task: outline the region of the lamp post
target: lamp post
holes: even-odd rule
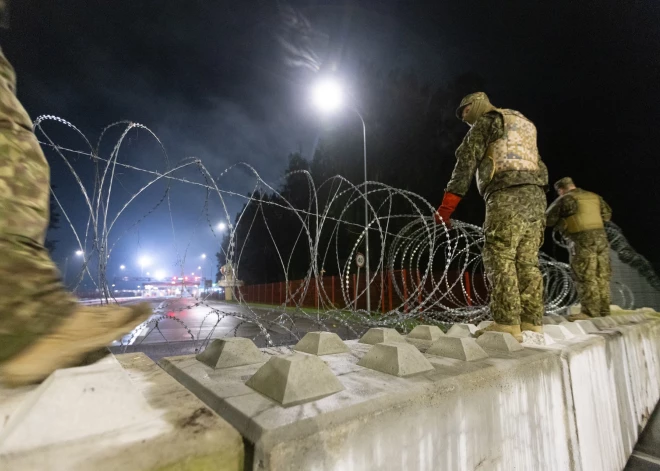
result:
[[[201,271],[201,282],[204,283],[204,286],[202,286],[202,290],[205,290],[205,265],[206,255],[204,252],[201,256],[202,260],[202,263],[199,268]]]
[[[361,121],[363,133],[363,156],[364,178],[364,206],[365,228],[365,255],[366,261],[365,265],[366,285],[366,303],[367,311],[370,312],[370,288],[369,247],[369,219],[367,189],[367,157],[366,134],[366,126],[364,118],[359,111],[355,107],[349,106],[350,109],[355,112]],[[313,91],[313,101],[317,108],[325,112],[331,112],[336,110],[342,106],[343,98],[343,92],[338,82],[330,80],[324,80],[316,85]]]

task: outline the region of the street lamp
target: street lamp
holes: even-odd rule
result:
[[[317,83],[312,92],[312,100],[315,106],[324,113],[331,113],[341,108],[344,102],[344,93],[341,86],[337,81],[330,79],[326,79]],[[365,204],[364,208],[365,222],[365,255],[366,261],[365,265],[366,283],[366,299],[367,311],[370,312],[370,296],[369,241],[369,220],[367,190],[367,159],[366,136],[366,125],[364,119],[360,113],[355,107],[349,106],[350,109],[355,112],[361,121],[363,133],[363,155],[364,177],[364,196]]]
[[[226,224],[224,222],[220,222],[218,225],[218,230],[221,232],[225,230],[226,228]]]
[[[68,271],[69,255],[65,259],[64,273],[63,278],[65,286],[67,282]],[[84,252],[81,250],[77,250],[76,252],[75,250],[75,255],[80,257],[84,255]]]
[[[312,92],[312,98],[315,106],[325,112],[332,112],[337,110],[343,105],[343,92],[340,84],[336,81],[330,79],[326,79],[317,83]]]
[[[144,256],[142,256],[141,258],[140,256],[139,262],[141,269],[141,276],[145,275],[144,274],[144,267],[148,265],[150,261],[148,257]]]
[[[125,269],[125,265],[121,265],[120,268],[120,270],[124,270]]]

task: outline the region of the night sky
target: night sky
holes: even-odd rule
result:
[[[425,2],[397,1],[268,1],[14,0],[10,30],[0,33],[0,43],[18,73],[18,95],[33,119],[45,113],[71,121],[94,143],[104,126],[125,119],[146,125],[161,139],[173,164],[189,156],[199,157],[214,177],[236,162],[249,162],[267,182],[277,185],[291,152],[299,151],[310,159],[321,132],[320,121],[308,103],[309,88],[319,73],[333,68],[349,81],[360,60],[369,60],[385,68],[411,68],[434,86],[470,71],[486,79],[486,91],[497,106],[517,109],[535,122],[539,133],[539,149],[549,169],[551,182],[569,174],[583,188],[600,193],[613,207],[614,218],[634,247],[660,269],[660,253],[654,245],[660,227],[658,126],[660,122],[660,4],[656,1],[529,1],[488,2],[472,0]],[[132,225],[158,203],[165,187],[164,182],[145,192],[119,220],[115,235],[124,234],[115,247],[108,272],[112,278],[122,263],[138,275],[137,259],[144,254],[152,259],[151,269],[176,273],[174,242],[189,273],[196,270],[202,253],[209,255],[205,269],[208,276],[219,241],[208,228],[226,218],[216,198],[208,204],[214,221],[206,221],[204,190],[181,183],[173,184],[169,205],[162,204],[136,227]],[[83,234],[87,211],[75,181],[60,157],[47,150],[56,192],[77,229]],[[153,139],[143,130],[129,134],[119,160],[145,169],[164,170],[164,156]],[[141,172],[125,170],[120,176],[113,211],[149,180]],[[243,194],[253,188],[255,180],[245,170],[234,170],[219,183]],[[84,142],[62,126],[48,123],[45,128],[54,141],[85,151]],[[59,264],[78,247],[64,220],[54,258]],[[93,174],[88,159],[80,156],[73,165],[90,186]],[[107,158],[121,131],[112,130],[103,148]],[[241,208],[241,199],[228,199],[230,219]],[[198,170],[183,170],[180,176],[201,182]]]

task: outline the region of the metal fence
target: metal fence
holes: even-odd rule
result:
[[[326,276],[321,280],[312,279],[305,290],[306,280],[296,280],[244,286],[235,291],[240,301],[251,303],[273,305],[288,305],[308,308],[362,310],[366,309],[365,276],[353,274],[347,279],[337,276]],[[380,272],[372,276],[370,291],[372,311],[386,313],[400,307],[403,312],[407,312],[417,305],[422,304],[434,287],[431,277],[422,282],[423,276],[419,271],[402,269]],[[450,307],[461,307],[484,303],[487,298],[487,291],[483,274],[470,274],[450,271],[447,275],[447,285],[450,295],[443,298],[443,302]],[[441,279],[441,274],[436,274],[435,279]]]

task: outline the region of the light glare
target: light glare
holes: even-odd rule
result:
[[[336,110],[342,105],[342,91],[340,86],[336,81],[330,80],[324,80],[316,85],[313,91],[312,96],[313,102],[316,107],[325,112],[331,112]]]

